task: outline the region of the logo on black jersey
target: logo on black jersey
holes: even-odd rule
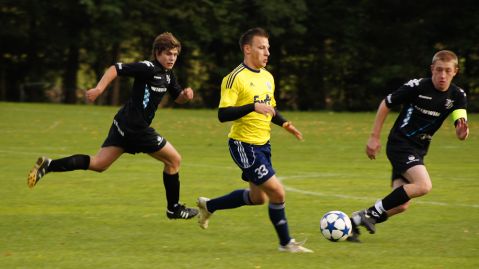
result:
[[[154,64],[152,62],[148,61],[145,60],[145,61],[140,62],[148,66],[149,67],[154,67]]]
[[[432,100],[432,97],[428,96],[421,95],[417,96],[422,99],[431,100]]]
[[[255,95],[254,98],[254,103],[264,103],[268,105],[272,104],[271,103],[271,99],[272,100],[268,94],[266,94],[266,96],[264,100],[260,100],[258,95]]]
[[[422,79],[413,79],[404,84],[405,85],[410,87],[414,87],[419,85],[419,84]]]
[[[450,99],[446,99],[445,105],[446,109],[451,109],[453,106],[454,101]]]
[[[152,91],[157,92],[166,92],[167,90],[167,88],[163,87],[158,87],[150,86]]]
[[[414,162],[420,161],[419,160],[419,158],[415,158],[417,157],[413,155],[409,155],[408,157],[408,161],[405,163],[408,164]]]
[[[430,110],[422,108],[416,105],[414,105],[414,108],[423,114],[436,117],[438,117],[442,114],[439,112]]]

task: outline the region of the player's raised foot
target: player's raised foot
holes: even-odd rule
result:
[[[351,218],[352,230],[351,228],[351,233],[347,239],[346,240],[350,242],[357,243],[361,243],[360,239],[359,241],[360,230],[359,232],[359,227],[355,224],[353,220]]]
[[[284,246],[280,245],[279,247],[279,251],[283,252],[298,253],[312,253],[315,252],[303,246],[305,242],[305,241],[300,242],[296,242],[295,239],[291,239],[289,243],[288,244]]]
[[[29,173],[27,181],[27,184],[29,188],[33,188],[43,176],[47,173],[48,173],[47,169],[50,164],[51,160],[51,159],[48,158],[43,156],[38,158],[34,166]]]
[[[363,226],[367,229],[370,234],[374,234],[376,230],[375,226],[376,222],[376,220],[373,216],[369,214],[367,210],[360,210],[362,211],[357,211],[352,214],[351,219],[354,224]]]
[[[206,229],[208,228],[209,218],[211,217],[212,213],[209,212],[207,208],[206,203],[211,199],[204,197],[199,197],[197,201],[197,205],[199,209],[198,220],[199,225],[202,229]]]
[[[198,214],[198,210],[194,208],[188,208],[183,204],[176,204],[174,207],[173,211],[171,211],[167,209],[166,214],[169,219],[190,219],[197,215]]]

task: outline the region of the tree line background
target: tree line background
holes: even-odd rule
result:
[[[221,79],[243,60],[237,41],[241,33],[250,28],[258,26],[265,28],[270,34],[271,55],[268,68],[276,78],[276,98],[281,109],[355,111],[376,109],[381,98],[410,79],[430,76],[430,64],[432,56],[438,49],[454,50],[460,58],[460,73],[454,81],[468,92],[470,111],[479,111],[479,2],[472,0],[445,1],[439,0],[389,0],[385,1],[363,0],[255,0],[245,1],[237,0],[157,1],[143,0],[56,0],[0,0],[0,101],[47,101],[69,103],[82,103],[84,91],[94,86],[108,66],[118,61],[125,62],[140,61],[149,58],[153,40],[157,34],[166,31],[172,32],[182,43],[183,49],[174,70],[183,86],[192,86],[196,93],[195,100],[188,106],[213,108],[218,106]],[[131,80],[122,78],[116,80],[98,101],[99,104],[119,105],[128,97]],[[166,100],[164,106],[174,105]]]

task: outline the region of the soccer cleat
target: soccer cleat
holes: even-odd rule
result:
[[[312,253],[315,252],[303,246],[305,242],[305,241],[300,242],[296,242],[295,239],[291,239],[289,243],[288,244],[284,246],[280,245],[279,247],[279,251],[283,252],[298,253]]]
[[[350,236],[346,239],[347,241],[357,243],[361,243],[361,241],[359,239],[360,232],[358,227],[353,220],[352,218],[351,220],[352,228]]]
[[[47,169],[50,164],[51,160],[51,159],[48,158],[43,156],[37,159],[37,161],[34,166],[31,170],[28,176],[27,183],[27,184],[29,188],[33,188],[42,177],[47,173]]]
[[[367,210],[363,210],[361,211],[357,211],[352,214],[351,218],[356,225],[360,225],[365,227],[369,232],[370,234],[374,234],[376,231],[375,225],[376,223],[376,219],[372,216],[371,216]]]
[[[188,208],[183,204],[176,204],[174,207],[174,211],[171,211],[167,209],[166,214],[169,219],[188,219],[192,218],[198,214],[198,210],[193,208]]]
[[[198,220],[199,225],[202,229],[206,229],[208,228],[209,218],[211,217],[212,213],[209,212],[207,208],[206,203],[211,199],[204,197],[199,197],[197,201],[197,205],[199,209]]]

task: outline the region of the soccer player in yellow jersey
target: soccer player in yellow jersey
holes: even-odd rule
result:
[[[249,189],[236,190],[226,195],[212,199],[199,196],[197,204],[199,208],[199,223],[201,228],[207,229],[210,216],[217,210],[229,209],[247,205],[260,205],[269,200],[269,217],[279,237],[279,250],[287,252],[314,252],[302,246],[303,242],[297,242],[290,237],[285,212],[285,190],[276,176],[271,161],[270,130],[270,121],[278,125],[294,135],[297,139],[302,140],[302,134],[294,127],[292,123],[284,119],[277,110],[274,95],[275,86],[273,76],[265,69],[269,56],[269,35],[264,29],[254,28],[245,32],[241,37],[239,43],[244,56],[244,61],[223,79],[221,87],[221,98],[219,106],[218,117],[221,122],[233,121],[229,136],[229,148],[232,158],[242,171],[242,180],[249,182]]]

